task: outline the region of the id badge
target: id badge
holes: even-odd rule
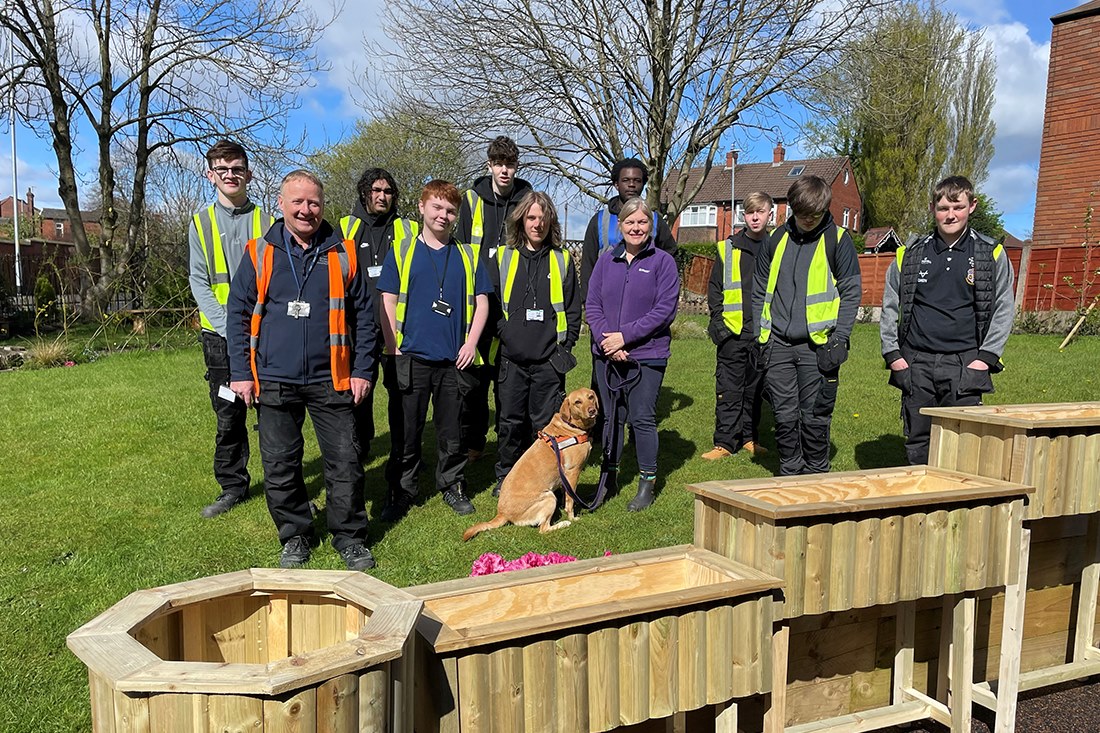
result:
[[[526,321],[535,321],[540,322],[544,321],[544,309],[526,309]]]
[[[442,299],[438,299],[433,302],[431,307],[434,312],[445,317],[449,317],[453,311],[453,307]]]
[[[367,270],[369,278],[375,279],[379,278],[382,272],[382,268],[381,264],[376,266],[368,266]]]
[[[299,318],[308,318],[310,315],[310,303],[296,300],[288,302],[288,315],[296,319]]]

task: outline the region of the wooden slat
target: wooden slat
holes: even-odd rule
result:
[[[880,606],[896,602],[900,596],[900,573],[898,569],[901,565],[903,537],[903,520],[899,516],[891,514],[880,520],[877,546],[879,550],[875,563],[868,567],[868,571],[876,576],[876,601]]]
[[[677,659],[679,710],[693,710],[707,704],[707,678],[708,674],[707,657],[708,642],[706,632],[706,613],[701,610],[689,610],[680,615],[678,621],[679,642],[676,647]]]
[[[860,519],[855,525],[854,540],[853,572],[854,576],[850,601],[853,607],[865,607],[875,605],[877,601],[877,582],[879,574],[875,569],[880,548],[877,544],[881,519],[875,516]]]
[[[268,600],[267,627],[266,643],[268,662],[288,657],[290,653],[290,626],[289,603],[287,596],[283,595],[271,595]]]
[[[480,653],[468,653],[457,658],[457,670],[460,683],[460,701],[459,710],[460,730],[464,733],[488,733],[491,729],[490,677],[488,655]]]
[[[554,669],[554,707],[556,716],[562,730],[589,730],[590,695],[602,693],[597,683],[589,683],[589,636],[585,634],[570,634],[555,641],[556,663]]]
[[[527,733],[554,733],[557,722],[555,704],[560,695],[556,685],[557,645],[553,639],[541,639],[524,645],[522,649],[522,676],[524,689],[523,702],[523,730]]]
[[[143,695],[131,695],[123,693],[115,693],[114,700],[115,725],[113,730],[117,733],[152,733],[149,709],[149,696]]]
[[[831,556],[832,524],[826,522],[816,522],[807,527],[805,574],[805,593],[802,599],[788,599],[787,608],[787,616],[822,613],[828,610],[828,595],[829,567]],[[801,600],[801,606],[796,605]]]
[[[928,512],[925,518],[924,528],[920,547],[922,558],[920,594],[925,597],[936,597],[944,594],[945,578],[947,574],[947,557],[949,512],[943,508]],[[909,551],[914,551],[916,547],[909,547]]]
[[[680,643],[678,618],[674,615],[666,615],[649,620],[649,641],[648,662],[649,694],[647,718],[662,718],[684,709],[679,706],[679,692],[678,647]]]
[[[214,731],[252,731],[261,729],[264,718],[262,698],[236,695],[212,695],[207,698],[207,730]]]
[[[359,710],[358,693],[359,676],[355,674],[345,674],[326,681],[317,686],[317,724],[319,731],[338,733],[352,733],[358,731],[358,714]]]
[[[730,607],[724,605],[706,610],[707,674],[707,702],[712,704],[723,702],[733,697],[733,673],[729,650],[733,644],[733,615]]]
[[[377,731],[381,732],[391,730],[389,722],[393,713],[391,702],[391,678],[393,663],[387,663],[378,668],[371,669],[359,675],[358,692],[358,718],[360,731]],[[407,715],[412,716],[412,709],[402,711]],[[392,729],[396,731],[402,730],[395,724]]]
[[[627,725],[641,722],[649,718],[649,704],[651,695],[649,658],[650,654],[650,625],[646,622],[641,621],[619,626],[619,714],[620,722]]]
[[[190,731],[206,729],[205,709],[208,696],[199,694],[157,694],[149,697],[150,727],[152,731]]]
[[[590,726],[592,731],[607,731],[619,726],[620,714],[619,702],[620,698],[619,663],[619,632],[614,628],[594,630],[588,637],[588,665],[589,681],[587,692]]]
[[[516,646],[507,646],[495,650],[488,655],[488,693],[489,731],[523,731],[525,718],[524,703],[526,695],[526,681],[523,676],[524,669],[522,649]],[[541,695],[543,691],[532,690],[532,694]]]
[[[292,593],[288,595],[288,604],[289,654],[293,656],[305,654],[319,649],[323,646],[321,637],[323,608],[321,601],[315,594]]]

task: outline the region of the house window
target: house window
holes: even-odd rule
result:
[[[850,172],[846,167],[844,171],[843,183],[844,185],[848,185],[850,178]]]
[[[849,227],[850,217],[850,208],[845,208],[843,212],[843,218],[842,227]]]
[[[858,223],[859,217],[859,213],[858,211],[854,214],[853,225],[853,229],[858,232],[859,228]]]
[[[56,221],[54,225],[55,231],[55,236],[59,237],[63,237],[65,233],[65,227],[63,221]]]
[[[736,210],[736,214],[734,226],[741,226],[745,225],[745,212],[742,204],[738,204]],[[777,211],[778,207],[773,205],[769,219],[768,225],[773,227],[776,226],[777,216]]]
[[[790,177],[797,177],[802,175],[804,171],[804,166],[794,166],[787,175]]]
[[[716,226],[717,218],[717,205],[693,205],[684,210],[681,215],[680,222],[680,227],[693,227]]]

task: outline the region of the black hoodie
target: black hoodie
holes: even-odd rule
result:
[[[516,178],[512,190],[505,196],[499,197],[493,189],[491,176],[485,175],[475,180],[472,190],[484,202],[483,211],[483,239],[481,245],[481,256],[487,262],[495,256],[496,248],[504,245],[507,240],[507,217],[527,192],[532,190],[531,184],[525,180]],[[454,236],[461,242],[470,243],[473,215],[466,193],[464,192]]]
[[[510,360],[525,365],[543,362],[553,354],[557,340],[556,319],[550,300],[550,247],[544,246],[533,252],[525,247],[519,248],[520,259],[516,266],[508,319],[501,313],[497,325],[501,341],[501,354]],[[574,261],[570,257],[568,270],[564,275],[563,296],[567,325],[565,348],[572,349],[579,335],[581,318],[581,301],[577,294],[577,275]],[[495,257],[488,269],[498,296],[503,290],[498,263]],[[526,320],[527,309],[543,310],[543,321]]]
[[[828,229],[836,227],[833,217],[827,211],[821,222],[810,232],[799,232],[793,215],[767,238],[758,251],[753,287],[754,332],[759,334],[759,325],[772,259],[779,242],[786,233],[790,235],[780,266],[771,308],[772,335],[787,343],[805,343],[810,340],[806,318],[806,297],[808,273],[819,239]],[[826,238],[826,250],[840,299],[840,307],[834,335],[847,342],[851,335],[861,298],[861,278],[857,252],[846,230],[833,249],[830,241],[831,237]]]

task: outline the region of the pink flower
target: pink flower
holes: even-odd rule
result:
[[[543,566],[575,561],[576,557],[553,552],[543,555],[533,552],[529,552],[513,561],[506,561],[497,553],[485,553],[475,560],[472,566],[471,577],[491,574],[495,573]]]
[[[67,367],[71,367],[76,365],[74,361],[69,360],[64,362],[64,366]]]

